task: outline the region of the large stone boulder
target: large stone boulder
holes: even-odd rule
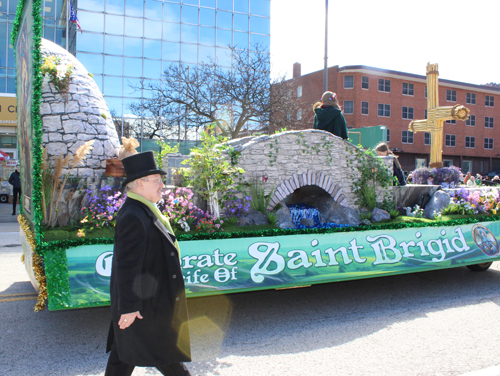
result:
[[[359,213],[357,209],[341,206],[343,205],[335,204],[329,212],[323,223],[327,223],[328,222],[338,224],[343,224],[351,226],[358,226],[361,222],[361,218]]]
[[[277,216],[276,226],[283,229],[296,228],[292,221],[291,214],[289,208],[285,205],[283,204],[281,208],[276,212]]]
[[[255,210],[250,210],[246,215],[241,217],[238,222],[238,226],[260,225],[267,224],[268,222],[266,216],[259,211]]]
[[[373,222],[378,222],[384,220],[388,220],[391,218],[389,213],[386,211],[382,209],[378,208],[374,208],[371,214],[370,221]]]
[[[435,213],[439,213],[439,212],[450,204],[450,195],[446,192],[440,190],[435,192],[428,204],[425,206],[424,213],[424,217],[429,219],[433,218]]]

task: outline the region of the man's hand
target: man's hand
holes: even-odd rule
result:
[[[134,322],[136,318],[140,319],[144,319],[143,318],[138,310],[135,312],[126,314],[122,314],[118,323],[120,329],[125,329],[130,326]]]

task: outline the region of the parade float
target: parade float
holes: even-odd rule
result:
[[[500,260],[500,250],[497,238],[500,229],[496,211],[500,208],[498,191],[460,190],[451,187],[459,182],[453,172],[439,173],[449,188],[442,190],[437,178],[429,185],[393,186],[391,157],[381,158],[329,133],[316,130],[305,130],[243,138],[216,145],[216,137],[206,131],[203,146],[193,150],[189,178],[193,188],[168,188],[162,209],[174,223],[181,250],[181,261],[188,297],[271,289],[283,289],[333,282],[467,266],[474,270],[486,270],[493,261]],[[113,221],[124,198],[117,159],[121,146],[107,106],[92,77],[78,61],[65,50],[41,38],[40,0],[20,1],[11,41],[16,50],[19,152],[23,187],[22,213],[19,217],[24,264],[39,297],[35,309],[56,310],[109,305],[109,284],[113,252]],[[425,129],[433,134],[433,148],[439,148],[440,124],[449,118],[465,119],[468,111],[464,107],[440,108],[436,103],[431,103],[428,119],[411,124],[415,131]],[[406,206],[409,216],[393,218]],[[247,206],[250,201],[254,209],[249,214]],[[439,160],[432,167],[439,168]]]

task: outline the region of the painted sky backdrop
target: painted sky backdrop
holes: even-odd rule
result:
[[[500,12],[500,0],[478,0],[474,1],[454,0],[426,0],[412,1],[390,0],[359,0],[341,1],[329,0],[328,66],[364,65],[416,74],[425,75],[426,62],[439,63],[440,78],[476,84],[493,82],[500,83],[500,57],[498,20]],[[273,75],[284,73],[291,78],[293,62],[301,62],[303,75],[324,68],[324,56],[325,0],[271,0],[271,54]]]

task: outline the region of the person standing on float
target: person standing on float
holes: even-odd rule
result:
[[[108,336],[107,349],[110,353],[105,376],[130,376],[136,366],[156,367],[163,375],[190,376],[189,372],[183,362],[191,361],[187,306],[184,281],[180,264],[179,247],[168,220],[155,205],[162,197],[163,182],[161,177],[167,173],[157,168],[152,151],[133,155],[122,160],[127,177],[123,183],[128,196],[117,216],[110,288],[111,310],[112,320]]]
[[[316,102],[313,106],[313,110],[315,114],[313,128],[327,131],[345,140],[348,138],[347,125],[339,104],[336,94],[327,90],[322,96],[321,102]]]

